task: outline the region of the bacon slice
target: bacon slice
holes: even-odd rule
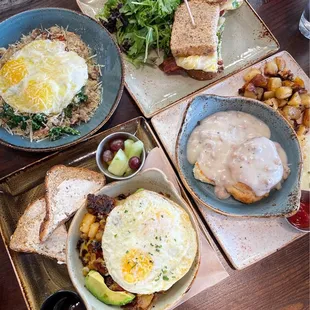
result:
[[[175,73],[179,71],[183,71],[183,68],[182,68],[178,66],[177,65],[174,57],[169,57],[165,59],[162,64],[159,65],[159,68],[164,72],[168,74],[171,73]]]

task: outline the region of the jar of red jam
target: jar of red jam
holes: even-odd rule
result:
[[[310,192],[308,191],[302,191],[301,195],[300,206],[300,207],[296,214],[288,218],[287,219],[290,224],[299,230],[306,232],[310,232],[310,215],[309,208]]]

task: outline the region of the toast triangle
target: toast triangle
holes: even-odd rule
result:
[[[46,204],[46,215],[40,229],[40,239],[42,243],[49,237],[56,228],[68,220],[85,202],[88,194],[96,192],[105,185],[106,181],[104,175],[87,169],[81,168],[67,167],[63,165],[57,165],[50,169],[46,174],[45,183],[46,192],[45,196]]]
[[[36,253],[56,259],[60,262],[65,263],[66,259],[66,247],[67,233],[65,225],[59,226],[44,243],[40,243],[39,236],[40,226],[44,219],[46,211],[46,205],[44,197],[32,203],[26,208],[24,213],[19,220],[15,231],[10,240],[10,248],[15,251],[19,252]]]

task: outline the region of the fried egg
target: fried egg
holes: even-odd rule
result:
[[[213,53],[215,54],[204,56],[196,56],[180,57],[176,57],[176,63],[178,66],[183,68],[187,70],[202,70],[206,72],[218,72],[218,58],[217,53]]]
[[[74,97],[86,83],[88,78],[88,71],[86,61],[75,52],[71,51],[66,51],[66,46],[63,42],[47,40],[35,40],[28,44],[18,51],[4,64],[0,70],[0,94],[5,102],[20,112],[32,113],[57,114],[69,105]]]
[[[188,272],[197,254],[197,236],[187,213],[178,205],[158,193],[143,190],[128,197],[112,210],[107,219],[102,241],[103,254],[109,274],[121,287],[130,292],[140,294],[148,294],[167,290]]]

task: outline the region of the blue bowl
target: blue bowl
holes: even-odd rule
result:
[[[40,142],[30,142],[30,140],[16,135],[11,135],[4,129],[0,127],[0,142],[8,146],[18,149],[29,151],[55,151],[75,144],[89,136],[95,132],[109,120],[115,110],[121,97],[124,85],[123,72],[123,65],[120,51],[107,30],[94,20],[82,14],[70,10],[55,8],[43,8],[23,12],[12,17],[0,23],[0,47],[5,47],[19,40],[23,34],[27,34],[36,28],[48,28],[57,24],[81,36],[82,40],[91,48],[93,53],[97,55],[96,59],[99,64],[103,65],[101,79],[103,87],[100,104],[90,121],[75,128],[82,133],[78,136],[63,136],[61,139],[54,141],[45,140]]]
[[[258,101],[240,97],[223,97],[212,95],[198,96],[188,105],[178,137],[176,147],[176,154],[178,170],[185,185],[192,195],[196,199],[204,205],[219,213],[231,216],[252,217],[278,217],[289,216],[295,214],[299,208],[300,194],[300,179],[302,164],[302,156],[298,140],[296,134],[293,129],[285,119],[277,112],[268,106]],[[287,155],[291,171],[288,179],[284,181],[281,190],[272,190],[268,197],[250,205],[244,204],[232,198],[221,200],[216,197],[214,193],[214,186],[199,181],[194,178],[193,171],[193,166],[187,160],[186,148],[188,139],[191,133],[197,125],[197,122],[219,111],[228,111],[230,110],[241,111],[252,115],[258,118],[267,124],[271,131],[271,140],[278,142],[284,149]]]

